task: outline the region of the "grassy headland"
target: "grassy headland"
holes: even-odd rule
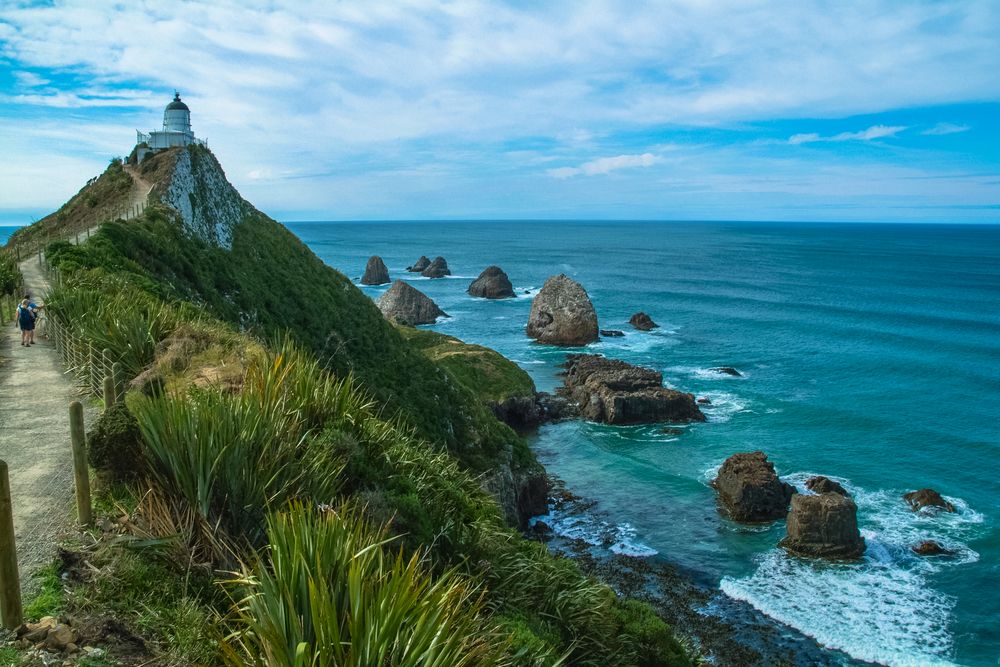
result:
[[[191,147],[188,202],[208,220],[218,207],[246,212],[237,224],[205,234],[177,209],[172,165],[180,151],[160,153],[144,167],[164,201],[135,221],[109,223],[82,245],[51,244],[47,255],[64,280],[49,298],[50,316],[120,362],[132,382],[124,406],[108,411],[90,437],[92,463],[106,483],[106,501],[122,519],[99,551],[107,569],[134,572],[137,550],[146,566],[158,568],[155,585],[123,577],[133,608],[107,603],[103,612],[79,602],[108,582],[81,568],[72,568],[67,612],[110,613],[149,638],[149,651],[173,664],[333,665],[358,664],[675,665],[690,664],[685,651],[648,606],[619,600],[611,590],[509,527],[510,512],[483,490],[482,475],[539,469],[524,440],[492,416],[488,403],[533,392],[528,375],[493,351],[428,332],[397,329],[340,273],[326,266],[290,233],[218,184],[217,163],[206,149]],[[169,588],[157,594],[156,618],[211,619],[207,624],[151,622],[143,586]]]

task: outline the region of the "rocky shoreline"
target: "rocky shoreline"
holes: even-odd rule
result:
[[[857,660],[845,654],[820,645],[813,639],[771,618],[744,602],[730,598],[720,591],[712,575],[683,568],[661,555],[642,557],[613,553],[609,537],[597,545],[585,539],[561,535],[544,524],[545,519],[591,516],[597,524],[605,516],[596,500],[581,497],[568,490],[563,481],[549,473],[550,514],[540,520],[546,527],[539,529],[537,520],[528,532],[529,536],[547,543],[550,550],[572,559],[586,572],[612,587],[618,594],[650,603],[661,617],[682,635],[688,637],[709,664],[722,665],[796,667],[831,665],[858,667],[875,664]]]

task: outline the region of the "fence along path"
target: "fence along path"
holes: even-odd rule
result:
[[[54,559],[58,539],[73,523],[75,514],[73,510],[74,484],[68,408],[71,401],[78,400],[84,404],[84,421],[89,429],[99,410],[86,394],[91,393],[90,383],[81,383],[75,374],[64,372],[61,353],[53,340],[45,337],[46,322],[44,315],[36,334],[36,345],[27,348],[20,345],[20,333],[10,322],[5,325],[0,336],[0,351],[5,358],[0,370],[0,459],[7,462],[9,469],[18,561],[23,594],[27,598],[38,590],[34,574]],[[36,301],[51,288],[43,264],[37,255],[20,263],[25,289]],[[73,350],[72,341],[63,341],[59,346],[65,350]],[[78,351],[71,351],[82,366],[84,360]]]

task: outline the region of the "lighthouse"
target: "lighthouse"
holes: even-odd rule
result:
[[[162,130],[155,130],[145,133],[137,130],[137,157],[140,162],[149,152],[154,152],[163,149],[194,144],[205,145],[205,141],[195,137],[191,127],[189,107],[181,99],[179,94],[176,90],[173,100],[166,105],[164,112]]]

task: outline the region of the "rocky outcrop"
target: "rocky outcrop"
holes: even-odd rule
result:
[[[430,264],[430,260],[425,256],[421,256],[414,264],[406,269],[408,272],[412,272],[419,273],[425,270]]]
[[[496,417],[517,431],[524,431],[539,426],[544,420],[544,411],[535,396],[512,396],[501,401],[492,403],[490,407]]]
[[[365,285],[380,285],[391,282],[388,270],[380,256],[372,256],[368,261],[366,267],[361,283]]]
[[[578,406],[572,401],[566,397],[545,392],[539,392],[536,396],[536,401],[541,411],[541,418],[543,422],[547,422],[560,421],[568,419],[575,419],[580,417],[580,412]]]
[[[598,323],[596,313],[587,293],[581,284],[561,274],[549,278],[533,301],[526,330],[528,336],[542,343],[564,346],[581,346],[596,341],[598,337]]]
[[[778,543],[791,553],[802,556],[841,559],[854,559],[860,557],[865,549],[865,543],[858,530],[856,505],[852,499],[837,493],[824,493],[817,495],[805,495],[797,494],[791,498],[791,507],[787,521],[787,535]]]
[[[954,551],[946,548],[938,542],[934,540],[924,540],[917,544],[912,546],[911,549],[915,554],[923,556],[948,555],[954,555]]]
[[[775,472],[773,465],[761,450],[747,453],[738,453],[731,456],[725,461],[712,485],[718,492],[719,500],[733,520],[743,522],[761,522],[777,520],[786,516],[789,502],[795,492],[792,486],[781,481]]]
[[[611,424],[636,424],[641,423],[705,421],[705,417],[698,407],[693,395],[663,387],[662,374],[654,370],[631,365],[623,361],[610,359],[597,355],[569,355],[565,364],[564,385],[559,392],[576,403],[584,419]]]
[[[930,488],[926,488],[904,494],[903,497],[913,511],[917,511],[928,508],[950,512],[956,512],[955,508],[953,504],[947,501],[936,491]]]
[[[385,318],[405,325],[433,324],[439,316],[448,317],[431,299],[405,282],[398,280],[377,300],[377,306],[382,312]]]
[[[601,329],[599,332],[601,337],[624,337],[624,332],[619,330],[607,330]]]
[[[732,367],[724,366],[726,367],[717,367],[709,369],[714,372],[727,375],[734,377],[742,377],[742,373],[741,373],[736,369]]]
[[[649,331],[660,326],[654,322],[649,315],[643,312],[638,312],[631,316],[629,323],[635,328],[642,331]]]
[[[467,291],[471,296],[489,299],[502,299],[515,297],[512,284],[507,275],[500,267],[494,265],[486,268],[477,279],[470,284]]]
[[[422,276],[430,278],[442,278],[451,274],[446,261],[443,257],[438,256],[425,268],[421,272]]]
[[[508,522],[522,530],[526,530],[530,517],[547,514],[548,481],[543,467],[536,462],[525,468],[514,468],[508,463],[500,466],[481,478],[481,487],[497,500]]]
[[[842,485],[824,476],[815,476],[808,479],[805,483],[806,488],[817,494],[830,493],[836,493],[845,496],[850,496]]]

